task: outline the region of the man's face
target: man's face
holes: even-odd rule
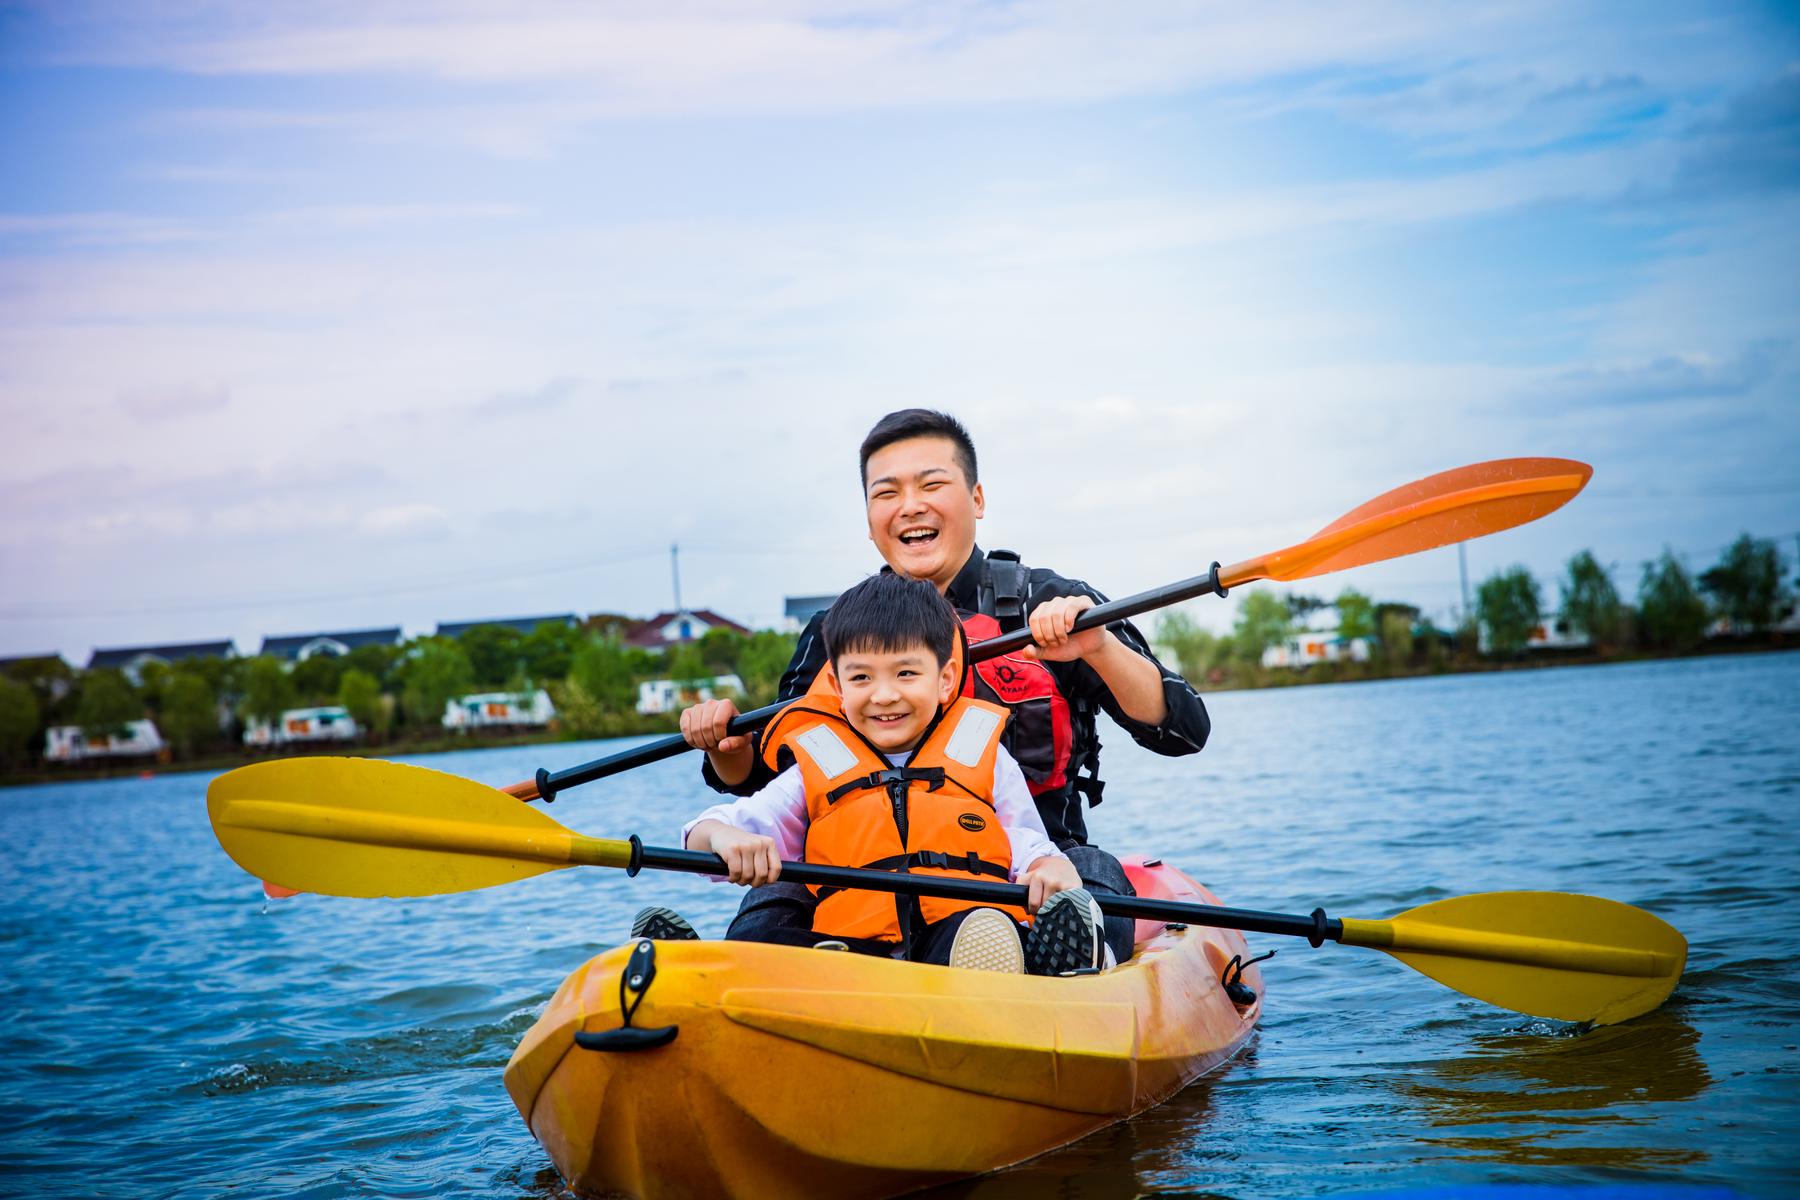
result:
[[[955,444],[945,437],[925,436],[894,442],[873,454],[867,462],[865,493],[870,537],[886,562],[898,573],[932,582],[942,592],[969,558],[975,542],[975,523],[985,512],[981,485],[971,488],[955,456]]]

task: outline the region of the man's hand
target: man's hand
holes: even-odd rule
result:
[[[1075,633],[1070,632],[1080,615],[1096,603],[1090,596],[1071,595],[1048,599],[1031,611],[1028,621],[1035,647],[1027,650],[1043,661],[1065,662],[1092,656],[1106,649],[1108,641],[1117,640],[1102,626]]]
[[[689,746],[705,750],[716,774],[726,785],[736,785],[748,778],[753,765],[750,739],[746,735],[728,735],[728,725],[740,712],[731,699],[716,699],[698,703],[682,711],[680,718],[680,732]]]
[[[1026,909],[1034,915],[1046,900],[1057,892],[1082,886],[1082,882],[1071,861],[1062,855],[1046,855],[1036,859],[1016,881],[1029,887],[1029,894]]]
[[[777,881],[781,871],[781,863],[774,838],[749,833],[720,821],[708,820],[696,825],[687,837],[687,848],[698,851],[715,853],[725,861],[730,882],[748,886],[760,886]]]

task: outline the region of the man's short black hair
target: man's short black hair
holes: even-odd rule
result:
[[[896,572],[882,572],[866,579],[841,594],[826,613],[823,630],[828,655],[834,667],[842,653],[861,651],[896,653],[924,644],[932,651],[940,668],[952,658],[958,620],[954,609],[929,581],[912,579]]]
[[[863,487],[867,487],[867,464],[872,455],[891,444],[916,437],[942,437],[952,442],[954,459],[965,475],[967,484],[971,489],[978,483],[976,451],[967,430],[956,418],[944,412],[919,408],[911,408],[890,413],[880,419],[867,434],[860,447],[860,469]]]

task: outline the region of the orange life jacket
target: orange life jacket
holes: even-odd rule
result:
[[[944,707],[904,766],[897,769],[847,721],[830,668],[821,671],[809,690],[782,710],[763,731],[760,750],[767,766],[779,772],[791,761],[801,770],[809,818],[804,859],[814,863],[1006,882],[1010,875],[1012,849],[991,800],[995,761],[1008,709],[960,695]],[[818,900],[812,928],[835,936],[909,942],[913,897],[811,884]],[[982,903],[920,896],[918,907],[924,922],[931,923]],[[1029,920],[1022,908],[997,906],[1020,922]]]

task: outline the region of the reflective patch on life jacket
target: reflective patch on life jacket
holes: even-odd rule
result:
[[[944,749],[945,756],[966,766],[977,766],[982,759],[989,741],[1001,719],[998,713],[971,706],[964,709]]]
[[[796,736],[792,744],[805,753],[825,779],[830,780],[857,768],[857,756],[829,726],[817,725]]]

